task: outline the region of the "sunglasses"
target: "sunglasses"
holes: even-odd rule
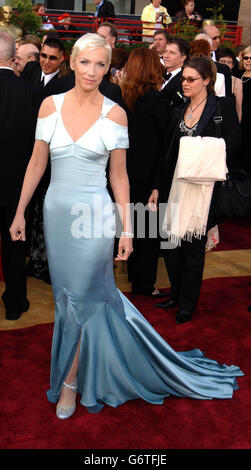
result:
[[[245,56],[244,55],[243,60],[251,60],[251,57],[249,56]]]
[[[60,59],[56,56],[52,55],[48,55],[44,53],[41,52],[40,54],[40,58],[41,57],[44,59],[49,59],[51,61],[55,61]]]
[[[221,39],[221,36],[217,35],[219,36],[215,36],[211,38],[213,41],[217,39]]]
[[[187,81],[187,83],[192,83],[197,80],[200,79],[202,79],[202,77],[195,77],[197,78],[191,77],[186,77],[182,76],[181,79],[182,84],[183,82]]]

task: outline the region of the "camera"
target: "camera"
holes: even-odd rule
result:
[[[115,68],[111,68],[111,71],[112,75],[116,76],[116,73],[119,72],[119,69]]]

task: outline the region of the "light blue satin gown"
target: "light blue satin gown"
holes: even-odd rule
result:
[[[99,412],[105,404],[115,407],[129,400],[141,398],[150,403],[160,404],[170,395],[200,399],[231,398],[234,390],[238,388],[236,378],[243,375],[239,367],[223,365],[205,357],[199,349],[185,352],[177,352],[159,335],[134,306],[116,287],[113,272],[113,254],[115,227],[115,217],[112,203],[106,187],[106,167],[110,150],[128,147],[127,128],[111,121],[107,115],[115,103],[104,96],[101,116],[75,143],[68,133],[62,120],[61,109],[65,94],[53,96],[57,112],[37,121],[36,139],[49,143],[51,160],[51,179],[44,205],[44,222],[46,246],[55,304],[55,320],[52,347],[50,388],[47,392],[48,401],[56,403],[60,395],[62,385],[70,369],[80,340],[78,379],[78,392],[81,396],[81,402],[89,412]]]

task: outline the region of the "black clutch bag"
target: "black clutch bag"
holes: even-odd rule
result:
[[[222,182],[220,187],[218,190],[217,199],[215,209],[215,214],[217,218],[227,218],[242,217],[247,216],[251,214],[251,176],[245,171],[241,169],[237,169],[230,172],[227,176],[227,180]]]

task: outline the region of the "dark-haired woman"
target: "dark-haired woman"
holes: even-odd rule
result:
[[[164,231],[168,233],[168,238],[177,243],[172,245],[172,249],[166,249],[164,257],[171,285],[171,299],[167,302],[163,302],[161,308],[168,308],[178,307],[176,319],[177,323],[183,323],[191,319],[193,313],[196,308],[200,293],[204,265],[205,249],[208,230],[218,223],[214,214],[215,201],[217,196],[218,183],[214,183],[210,197],[206,199],[202,193],[201,200],[188,199],[191,205],[178,197],[173,198],[173,189],[177,188],[176,167],[182,137],[222,137],[226,143],[227,165],[229,169],[233,164],[233,157],[241,148],[241,132],[235,107],[232,98],[217,98],[214,93],[214,86],[216,74],[216,69],[211,59],[204,57],[195,57],[186,62],[182,74],[183,91],[188,102],[175,108],[173,112],[173,118],[169,133],[172,137],[167,146],[168,149],[165,162],[165,170],[163,177],[161,201],[168,201],[164,222]],[[176,218],[176,212],[170,215],[169,211],[172,207],[180,212]],[[210,163],[210,155],[206,155],[207,163]],[[175,220],[181,222],[175,228],[174,224]],[[219,139],[214,141],[215,145],[219,144]],[[190,140],[191,144],[195,145],[195,140]],[[217,127],[221,124],[221,128]]]
[[[134,204],[139,204],[147,208],[149,196],[156,185],[156,172],[159,166],[160,152],[164,137],[166,124],[169,114],[165,99],[159,91],[163,82],[163,67],[156,52],[145,48],[138,48],[131,52],[125,67],[124,78],[121,83],[122,94],[126,109],[128,120],[129,141],[130,145],[127,151],[127,168],[130,185],[130,201]],[[128,269],[129,279],[132,284],[132,292],[136,294],[143,294],[157,297],[161,295],[155,287],[157,272],[157,264],[159,248],[159,242],[155,235],[148,232],[149,223],[154,226],[156,222],[156,212],[143,211],[139,209],[135,218],[134,251],[128,262]]]

